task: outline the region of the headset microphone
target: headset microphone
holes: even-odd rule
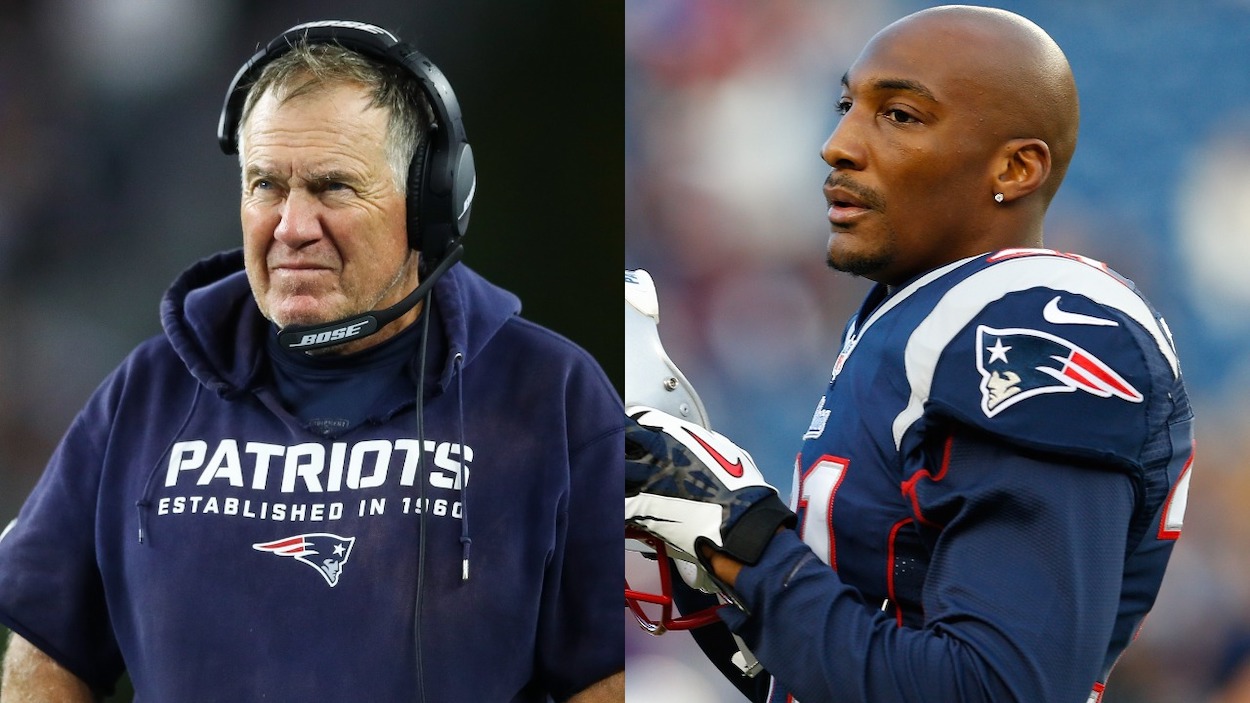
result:
[[[279,344],[286,349],[296,351],[309,351],[329,346],[341,344],[370,335],[394,321],[412,309],[429,291],[437,279],[463,256],[463,246],[458,242],[453,244],[435,268],[426,275],[418,286],[403,299],[391,307],[344,318],[333,322],[313,325],[292,325],[281,329],[278,338]]]

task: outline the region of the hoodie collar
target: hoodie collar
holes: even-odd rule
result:
[[[205,387],[226,397],[253,390],[265,376],[265,337],[272,329],[256,307],[244,269],[241,248],[204,258],[183,272],[168,289],[161,303],[161,320],[167,338],[192,375]],[[448,346],[445,364],[427,379],[436,395],[447,389],[457,369],[467,367],[510,318],[520,313],[520,301],[511,293],[490,283],[462,263],[453,266],[435,285],[433,299],[438,308]],[[462,357],[458,364],[452,363],[458,352]]]

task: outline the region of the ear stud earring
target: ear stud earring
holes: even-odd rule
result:
[[[1004,200],[1004,194],[1000,192],[994,194],[994,200],[999,203],[1002,203]]]

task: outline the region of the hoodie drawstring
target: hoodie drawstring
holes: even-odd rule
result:
[[[454,374],[456,378],[457,390],[458,425],[461,466],[460,486],[461,496],[461,531],[460,542],[462,546],[462,582],[469,580],[470,550],[472,541],[469,535],[469,527],[467,486],[469,479],[467,461],[467,447],[465,443],[464,428],[463,382],[461,373],[464,354],[456,351],[453,358]]]

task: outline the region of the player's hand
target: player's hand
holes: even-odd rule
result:
[[[706,544],[748,565],[755,564],[780,525],[794,526],[796,517],[764,479],[749,454],[719,434],[655,409],[636,407],[630,409],[631,421],[627,422],[625,442],[626,465],[625,522],[646,530],[707,566],[700,548]]]

